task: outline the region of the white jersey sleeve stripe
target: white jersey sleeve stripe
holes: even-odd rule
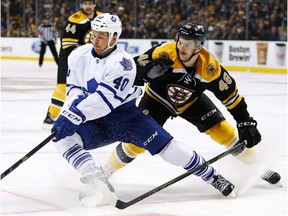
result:
[[[104,83],[100,83],[99,85],[105,88],[110,91],[114,94],[114,98],[120,101],[120,102],[124,102],[122,101],[126,100],[118,96],[116,91],[115,90],[115,89],[108,85]]]

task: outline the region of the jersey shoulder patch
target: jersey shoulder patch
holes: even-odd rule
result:
[[[212,81],[216,79],[220,76],[221,72],[220,64],[204,47],[199,55],[199,57],[198,62],[196,68],[197,73],[205,80],[208,81]]]

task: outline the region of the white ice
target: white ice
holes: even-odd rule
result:
[[[261,161],[248,166],[229,155],[212,165],[224,176],[234,183],[236,187],[237,198],[223,197],[218,191],[195,176],[190,176],[124,210],[120,210],[111,205],[88,208],[81,205],[78,200],[78,195],[85,187],[79,182],[79,176],[70,166],[55,150],[52,142],[49,143],[7,176],[1,180],[1,215],[16,216],[88,216],[92,215],[103,216],[209,216],[217,215],[222,216],[280,216],[287,215],[287,75],[281,74],[231,72],[232,76],[237,80],[239,91],[246,99],[250,113],[257,121],[264,140],[254,148]],[[1,60],[1,174],[47,137],[51,133],[42,130],[42,122],[45,116],[56,81],[56,64],[52,62],[44,62],[43,67],[39,69],[37,61]],[[160,185],[182,173],[182,169],[163,162],[157,155],[153,157],[146,153],[141,155],[132,163],[112,176],[111,181],[116,190],[115,194],[123,201],[128,201]],[[224,148],[215,143],[205,135],[199,133],[194,127],[179,118],[166,122],[165,127],[173,136],[200,153],[207,160],[224,151]],[[282,177],[281,182],[284,187],[278,187],[271,185],[258,178],[267,167],[280,173]],[[93,156],[98,163],[104,164],[111,151],[115,148],[117,143],[92,151]],[[234,120],[214,96],[208,93],[219,107],[227,119],[235,126]]]

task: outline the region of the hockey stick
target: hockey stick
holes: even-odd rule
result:
[[[118,199],[116,202],[115,207],[119,209],[124,209],[148,197],[164,189],[181,180],[195,173],[201,169],[219,160],[228,155],[234,151],[239,148],[243,148],[247,143],[246,139],[245,141],[242,142],[237,144],[231,148],[218,155],[206,162],[200,165],[194,169],[185,173],[184,173],[173,179],[149,191],[127,202],[122,201]]]
[[[50,135],[43,141],[29,152],[23,157],[14,164],[4,172],[1,175],[1,180],[9,174],[14,170],[21,164],[25,161],[27,160],[34,154],[44,146],[52,140],[55,136],[56,132],[54,132]]]

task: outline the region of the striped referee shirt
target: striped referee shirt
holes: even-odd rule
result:
[[[42,24],[38,27],[38,35],[40,38],[42,42],[54,40],[57,40],[58,34],[58,32],[55,27],[51,24],[48,25]]]

